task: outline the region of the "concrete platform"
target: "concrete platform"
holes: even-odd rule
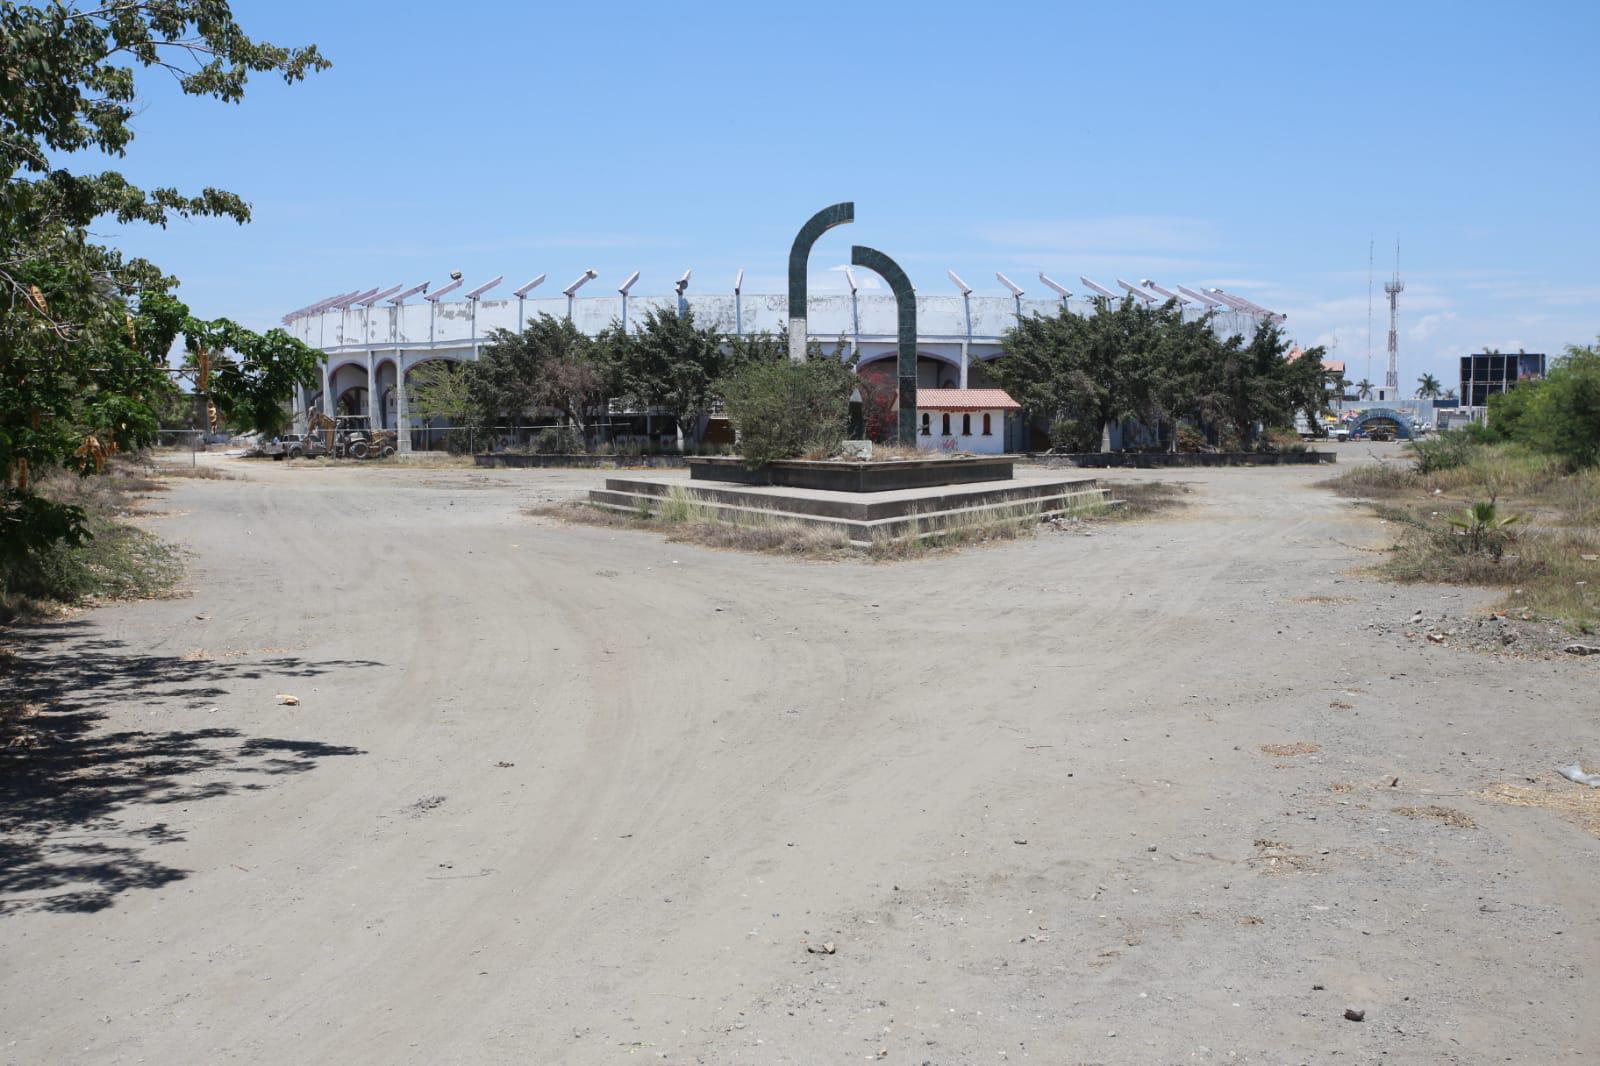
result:
[[[958,525],[1008,518],[1048,517],[1090,507],[1113,505],[1106,490],[1095,479],[1041,476],[954,485],[867,492],[687,482],[680,478],[608,477],[604,489],[590,490],[590,503],[616,511],[656,513],[669,499],[686,498],[718,520],[741,524],[780,520],[840,530],[853,543],[863,547],[877,540],[924,536]]]

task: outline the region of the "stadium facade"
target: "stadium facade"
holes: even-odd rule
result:
[[[460,291],[454,284],[432,296],[410,289],[364,290],[326,299],[285,316],[284,324],[294,336],[322,352],[320,382],[293,398],[299,422],[307,411],[365,416],[381,429],[419,426],[408,410],[406,391],[410,374],[428,360],[469,361],[477,358],[494,330],[519,330],[541,314],[570,318],[577,328],[591,337],[624,320],[632,330],[652,309],[692,309],[697,323],[731,334],[767,333],[786,338],[790,311],[785,295],[729,293],[656,296],[568,296],[498,299],[448,297]],[[1053,315],[1064,305],[1075,313],[1092,314],[1100,299],[954,295],[918,295],[918,385],[927,388],[990,387],[985,365],[1000,355],[1002,335],[1023,315]],[[897,310],[894,296],[880,292],[846,292],[809,295],[806,308],[809,337],[831,352],[838,345],[862,367],[897,357]],[[1218,332],[1251,336],[1271,312],[1210,291]],[[1209,309],[1197,299],[1181,297],[1185,317],[1198,318]],[[400,433],[400,450],[412,448],[411,434]],[[1128,298],[1151,300],[1150,292]]]

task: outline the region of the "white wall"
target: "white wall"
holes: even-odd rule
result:
[[[517,299],[481,299],[474,328],[471,304],[463,300],[444,300],[435,305],[415,297],[399,309],[385,303],[366,310],[359,307],[296,319],[287,326],[291,334],[315,347],[333,350],[428,345],[433,344],[460,347],[482,342],[494,329],[518,329]],[[929,346],[945,342],[959,346],[967,331],[959,295],[918,295],[918,337]],[[1010,297],[971,297],[972,327],[975,355],[997,354],[1000,336],[1016,323],[1016,305]],[[840,338],[854,340],[850,295],[846,293],[813,295],[807,301],[808,333],[827,347]],[[893,295],[877,293],[857,297],[863,350],[893,345],[897,337],[898,310]],[[742,331],[787,336],[788,299],[785,295],[747,294],[742,298]],[[614,294],[577,297],[571,305],[574,325],[593,336],[621,317],[622,297]],[[735,329],[735,301],[732,294],[690,293],[688,300],[698,322],[731,332]],[[628,325],[635,330],[652,308],[677,308],[676,296],[635,296],[628,301]],[[529,298],[523,303],[524,322],[544,313],[560,318],[567,316],[568,300],[558,293],[553,297]],[[1024,298],[1021,309],[1024,316],[1055,314],[1060,305],[1058,300]],[[1231,321],[1236,315],[1219,319],[1219,331],[1249,333],[1249,323]],[[1093,313],[1093,304],[1074,298],[1068,306],[1078,314]],[[585,292],[599,287],[595,281]]]
[[[961,412],[949,412],[952,433],[947,436],[941,432],[944,412],[935,410],[919,409],[917,445],[919,450],[936,451],[964,451],[979,454],[1000,454],[1004,452],[1005,432],[1005,412],[1000,410]],[[931,433],[925,436],[920,433],[920,425],[923,414],[928,416]],[[963,415],[971,415],[971,434],[963,434]],[[991,432],[987,437],[982,434],[983,417],[989,415]]]

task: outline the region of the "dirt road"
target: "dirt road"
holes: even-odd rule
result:
[[[809,563],[676,546],[646,533],[554,525],[519,510],[595,482],[589,473],[229,465],[237,480],[175,482],[151,528],[192,548],[191,598],[113,607],[11,636],[40,672],[15,678],[63,731],[50,778],[11,788],[0,893],[0,1062],[759,1063],[1571,1062],[1600,1046],[1600,839],[1557,811],[1492,802],[1481,791],[1507,782],[1537,796],[1562,792],[1555,766],[1600,760],[1600,669],[1593,660],[1517,662],[1404,639],[1397,630],[1418,609],[1468,609],[1482,598],[1462,589],[1397,589],[1355,575],[1385,531],[1299,468],[1181,472],[1196,501],[1186,514],[892,565]]]

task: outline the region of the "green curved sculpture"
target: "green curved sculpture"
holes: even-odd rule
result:
[[[831,228],[854,221],[854,202],[841,202],[829,206],[816,213],[801,227],[792,245],[789,260],[789,349],[791,360],[798,362],[805,360],[807,335],[807,268],[810,252],[817,239]]]
[[[902,444],[915,446],[917,430],[917,350],[916,295],[908,277],[897,263],[881,251],[865,246],[852,246],[852,265],[872,270],[885,279],[896,297],[898,316],[897,372],[898,380],[898,435]]]

